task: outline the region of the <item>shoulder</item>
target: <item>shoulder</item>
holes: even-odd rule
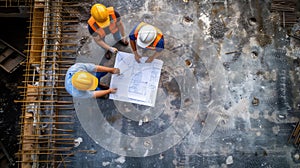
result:
[[[136,40],[135,34],[134,34],[137,27],[137,25],[135,25],[131,31],[129,35],[130,40]]]
[[[164,48],[164,40],[163,35],[157,44],[156,47],[156,51],[161,52]]]
[[[89,24],[88,25],[88,30],[91,35],[95,36],[95,33],[97,35],[94,30],[93,30]]]
[[[95,64],[91,63],[76,63],[70,67],[70,69],[80,71],[78,70],[83,70],[87,71],[92,72],[95,70],[96,66]]]
[[[139,23],[135,25],[132,30],[133,32],[138,28],[141,23]]]
[[[164,45],[164,40],[163,36],[162,36],[158,43],[158,45],[163,47]]]

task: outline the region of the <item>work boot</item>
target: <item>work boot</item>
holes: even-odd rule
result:
[[[112,59],[111,58],[111,52],[109,51],[108,50],[105,54],[105,58],[108,60]]]
[[[108,90],[109,88],[109,86],[101,83],[99,83],[98,86],[101,90]]]
[[[119,44],[123,45],[123,46],[128,46],[129,42],[126,39],[123,39],[118,41]],[[124,40],[124,41],[123,41]]]

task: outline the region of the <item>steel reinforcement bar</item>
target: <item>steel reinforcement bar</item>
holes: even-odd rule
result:
[[[71,161],[66,158],[73,155],[72,150],[74,143],[73,131],[74,109],[71,96],[64,90],[64,78],[67,68],[75,62],[75,57],[69,56],[76,54],[76,50],[77,44],[72,37],[76,36],[77,31],[75,30],[76,26],[70,26],[70,25],[79,23],[78,15],[74,9],[78,4],[71,2],[65,2],[61,0],[37,0],[39,1],[30,0],[30,14],[27,50],[27,59],[24,65],[25,67],[23,86],[18,86],[21,90],[22,100],[17,100],[14,102],[22,104],[22,114],[20,118],[21,132],[19,138],[19,157],[18,166],[23,168],[32,167],[36,168],[41,167],[56,167],[59,165],[67,166]]]

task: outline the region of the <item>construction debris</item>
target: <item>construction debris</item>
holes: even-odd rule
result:
[[[0,39],[0,67],[4,69],[7,72],[11,73],[15,71],[21,64],[24,60],[25,61],[26,56],[21,52],[16,49],[4,41],[5,40]]]

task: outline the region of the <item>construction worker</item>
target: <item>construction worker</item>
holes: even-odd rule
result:
[[[140,59],[141,57],[137,51],[137,46],[141,47],[142,49],[146,49],[155,50],[154,54],[147,59],[146,62],[150,64],[153,60],[159,56],[161,52],[164,48],[164,38],[162,32],[157,28],[149,24],[142,22],[140,23],[134,27],[129,36],[131,48],[134,54],[135,58],[135,60],[139,63],[140,63]]]
[[[106,50],[107,50],[105,57],[110,60],[112,54],[110,53],[115,53],[119,50],[118,49],[114,47],[109,45],[104,41],[106,35],[112,33],[115,40],[119,42],[121,44],[125,46],[128,46],[128,42],[126,38],[125,37],[125,33],[124,26],[120,18],[120,14],[118,12],[114,11],[114,7],[107,7],[102,4],[94,4],[91,9],[91,16],[89,20],[88,21],[88,29],[91,35],[93,36],[96,43]]]
[[[117,90],[117,88],[110,88],[107,86],[100,84],[100,81],[101,77],[105,76],[108,72],[114,74],[119,74],[120,70],[117,68],[113,68],[97,65],[90,63],[77,63],[73,65],[68,69],[68,70],[65,77],[65,87],[68,93],[72,95],[73,97],[84,98],[95,98],[104,96],[111,93],[115,93]]]

